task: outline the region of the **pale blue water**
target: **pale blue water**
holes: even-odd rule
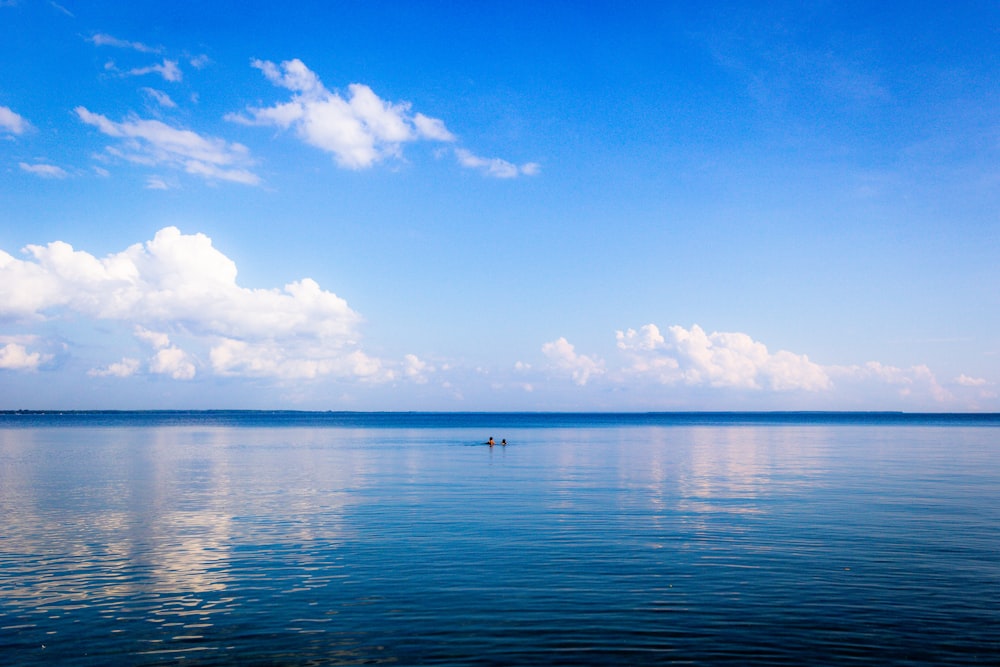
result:
[[[257,413],[0,414],[0,665],[279,664],[871,664],[875,665],[1000,664],[1000,417],[890,414],[485,415]],[[511,441],[507,448],[480,445],[489,435]]]

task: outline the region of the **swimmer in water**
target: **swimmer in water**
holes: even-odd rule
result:
[[[502,439],[500,444],[505,447],[507,444],[507,443],[506,439]]]
[[[490,436],[486,444],[487,444],[491,447],[493,447],[495,444],[494,440],[492,436]]]

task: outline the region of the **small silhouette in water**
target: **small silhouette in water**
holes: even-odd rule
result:
[[[492,436],[490,436],[486,444],[487,444],[491,447],[493,447],[495,444],[494,440]]]
[[[502,439],[500,444],[503,446],[506,446],[507,444],[507,443],[506,439]]]

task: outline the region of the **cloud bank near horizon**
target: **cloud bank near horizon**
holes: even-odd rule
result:
[[[411,353],[395,361],[370,356],[360,345],[361,316],[343,299],[306,277],[276,289],[253,289],[239,285],[237,265],[201,233],[185,234],[175,227],[165,227],[150,240],[100,258],[60,241],[24,247],[22,260],[0,249],[0,321],[30,329],[48,322],[84,320],[117,323],[133,340],[134,353],[91,362],[87,376],[120,380],[143,375],[189,382],[205,376],[255,378],[276,382],[330,379],[366,384],[405,381],[416,386],[445,388],[450,396],[460,396],[462,382],[478,382],[474,377],[493,373],[492,387],[517,387],[529,392],[560,385],[560,378],[570,379],[580,394],[642,387],[651,396],[678,396],[689,390],[726,395],[762,395],[832,397],[848,392],[887,397],[917,405],[955,405],[957,401],[996,400],[995,387],[985,379],[963,374],[949,382],[941,382],[925,364],[902,368],[874,361],[853,365],[821,365],[803,354],[782,350],[771,352],[764,343],[742,332],[707,332],[700,327],[646,325],[616,331],[613,359],[579,351],[565,336],[541,345],[542,364],[518,362],[507,385],[492,370],[466,368],[454,360],[438,358],[433,364]],[[83,352],[34,332],[17,336],[0,331],[0,372],[27,373],[52,370],[57,358]]]

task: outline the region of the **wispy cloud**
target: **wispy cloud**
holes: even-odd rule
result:
[[[9,108],[5,106],[0,106],[0,131],[16,135],[21,135],[30,129],[31,125],[26,119]]]
[[[541,167],[536,163],[531,162],[518,165],[499,158],[485,158],[478,156],[463,148],[456,148],[455,154],[460,164],[465,167],[479,170],[488,175],[499,178],[515,178],[521,175],[535,175],[539,173]]]
[[[117,38],[108,34],[98,33],[90,37],[89,41],[97,46],[109,46],[119,48],[124,48],[134,50],[139,52],[155,54],[159,53],[163,50],[158,47],[153,47],[140,42],[135,42]]]
[[[980,378],[972,377],[962,374],[953,380],[958,385],[966,387],[984,387],[990,384],[985,378]]]
[[[176,108],[177,105],[168,94],[162,91],[148,87],[143,87],[140,90],[160,106],[166,108]]]
[[[828,366],[826,371],[842,385],[875,383],[885,386],[893,387],[900,398],[927,396],[937,403],[946,403],[955,399],[955,395],[940,384],[935,375],[928,366],[921,364],[905,368],[882,363],[877,361],[871,361],[863,364]]]
[[[75,18],[75,15],[63,6],[51,0],[50,0],[49,4],[54,8],[68,17]]]
[[[162,63],[144,67],[134,68],[128,71],[127,74],[135,76],[139,76],[149,74],[158,74],[163,77],[166,81],[173,82],[178,82],[182,80],[183,76],[177,62],[172,60],[165,59]]]
[[[62,179],[67,177],[68,173],[63,169],[57,166],[49,164],[41,163],[31,164],[23,162],[19,163],[21,170],[43,178],[54,179]]]
[[[228,143],[222,139],[202,136],[190,130],[176,128],[158,120],[146,120],[134,117],[122,122],[115,122],[100,114],[93,113],[81,106],[74,109],[80,120],[99,129],[104,134],[121,140],[117,146],[108,148],[110,153],[133,163],[153,166],[164,165],[210,180],[220,180],[253,185],[260,183],[259,177],[247,168],[253,164],[248,148],[238,143]]]
[[[87,374],[94,377],[111,377],[122,378],[129,377],[137,373],[140,368],[140,363],[137,359],[125,357],[119,362],[115,362],[101,368],[90,369]]]

